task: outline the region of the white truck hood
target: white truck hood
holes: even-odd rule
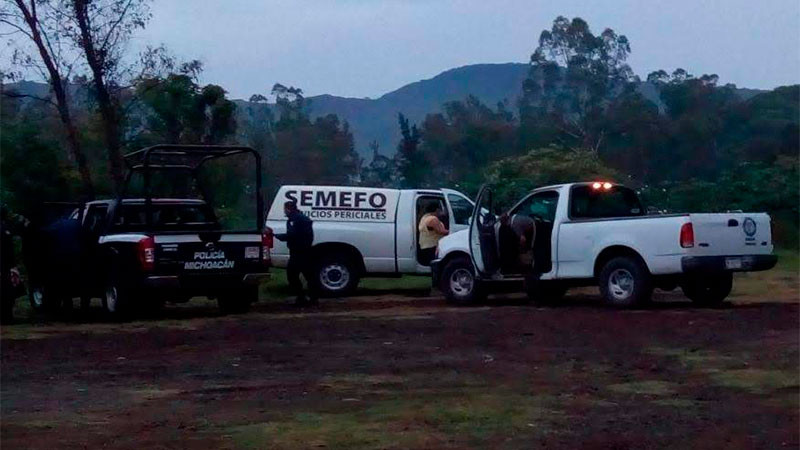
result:
[[[437,254],[439,259],[454,251],[461,251],[469,254],[469,229],[464,229],[444,237],[439,241]]]

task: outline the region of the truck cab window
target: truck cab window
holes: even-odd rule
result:
[[[85,220],[85,229],[92,233],[99,233],[102,227],[105,222],[107,213],[107,206],[103,205],[104,206],[91,206],[87,212],[87,216]]]
[[[634,191],[628,188],[620,186],[613,186],[609,189],[597,189],[587,185],[579,185],[572,188],[570,211],[570,217],[574,219],[585,219],[608,218],[640,216],[646,213]]]
[[[533,194],[516,207],[511,214],[521,214],[544,221],[553,222],[555,218],[559,194],[554,191],[546,191]]]
[[[453,194],[448,194],[448,200],[452,210],[454,223],[460,225],[468,225],[473,211],[473,203],[464,197]]]

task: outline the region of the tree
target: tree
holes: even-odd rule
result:
[[[370,142],[370,147],[373,152],[370,165],[362,169],[360,184],[364,186],[375,187],[396,187],[398,175],[395,160],[384,155],[381,155],[379,151],[379,145],[377,141]]]
[[[505,158],[495,162],[488,167],[485,180],[495,185],[497,204],[511,206],[511,202],[519,199],[523,195],[536,187],[569,182],[597,180],[623,181],[624,176],[601,161],[597,154],[589,150],[577,149],[568,149],[553,147],[547,147],[532,150],[523,155]]]
[[[55,201],[75,201],[75,195],[82,189],[82,181],[71,163],[67,164],[57,140],[48,137],[47,120],[43,113],[50,113],[39,108],[20,108],[23,98],[3,96],[0,100],[0,121],[2,128],[0,135],[0,180],[0,202],[15,212],[31,219],[39,217],[44,212],[43,203]]]
[[[182,74],[171,74],[164,78],[149,78],[136,83],[136,94],[145,106],[145,116],[146,126],[143,137],[149,144],[160,143],[219,144],[224,142],[236,132],[235,114],[236,105],[226,98],[224,89],[216,85],[198,86],[190,76]]]
[[[84,193],[90,199],[94,197],[94,188],[91,173],[81,143],[78,131],[73,118],[69,96],[68,80],[73,68],[68,52],[63,46],[61,31],[63,19],[55,3],[50,1],[32,0],[27,3],[23,0],[15,0],[0,7],[0,22],[10,26],[34,45],[37,58],[27,53],[24,45],[17,45],[13,54],[14,62],[26,68],[32,68],[47,82],[55,98],[55,103],[48,99],[41,99],[55,107],[64,128],[71,159],[75,164],[80,175]]]
[[[666,118],[664,133],[667,144],[664,152],[655,155],[653,165],[660,168],[657,172],[661,179],[687,179],[696,177],[711,178],[723,168],[724,154],[720,141],[725,125],[726,117],[731,109],[740,101],[732,86],[717,86],[718,75],[704,75],[698,78],[682,69],[676,69],[670,76],[663,71],[651,73],[646,79],[655,86],[664,105]]]
[[[560,16],[553,23],[551,30],[545,30],[541,33],[538,46],[532,55],[530,72],[523,84],[523,94],[520,100],[520,116],[524,126],[533,125],[542,121],[548,121],[553,128],[552,133],[566,146],[583,148],[597,152],[604,143],[606,131],[602,116],[615,97],[632,90],[632,83],[636,78],[626,61],[631,50],[628,38],[607,27],[599,36],[593,35],[587,23],[581,18],[568,19]]]
[[[409,188],[425,187],[426,176],[430,170],[430,165],[425,156],[419,149],[421,135],[416,124],[410,125],[408,120],[402,113],[398,113],[398,120],[402,137],[398,147],[396,157],[396,162],[401,180],[401,186]]]
[[[92,76],[91,82],[94,89],[93,93],[102,119],[104,140],[108,158],[110,173],[116,189],[120,190],[123,184],[122,139],[121,131],[123,116],[118,95],[126,69],[123,62],[125,45],[136,30],[143,29],[150,18],[149,0],[61,0],[64,7],[59,9],[65,14],[69,24],[64,29],[65,35],[72,39],[76,46],[80,49]]]
[[[480,173],[489,162],[510,155],[514,152],[516,132],[516,123],[513,117],[505,108],[505,103],[499,103],[496,112],[479,101],[476,97],[470,95],[463,101],[448,102],[443,107],[444,113],[428,114],[422,125],[420,151],[431,164],[430,177],[440,185],[457,185]]]
[[[356,181],[361,162],[354,148],[353,137],[347,122],[341,122],[337,116],[332,114],[317,118],[312,121],[308,113],[309,102],[303,97],[302,89],[275,84],[271,93],[275,96],[279,117],[272,127],[274,131],[274,150],[273,157],[268,163],[274,171],[274,177],[277,184],[297,183],[308,184],[350,184]]]

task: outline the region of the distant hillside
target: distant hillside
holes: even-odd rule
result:
[[[400,137],[397,115],[402,112],[413,123],[421,122],[428,113],[440,111],[443,103],[450,101],[463,99],[472,94],[488,105],[494,106],[497,102],[506,99],[513,103],[520,94],[522,83],[528,73],[528,64],[507,63],[505,64],[477,64],[448,70],[430,79],[414,82],[384,95],[377,99],[363,99],[347,98],[325,95],[311,97],[312,116],[334,114],[350,123],[359,153],[367,156],[369,152],[368,145],[373,140],[378,141],[382,154],[393,154]]]
[[[420,123],[428,113],[439,112],[445,102],[464,99],[469,95],[473,95],[489,106],[494,107],[499,101],[508,100],[512,111],[516,110],[516,102],[521,92],[522,84],[528,73],[529,65],[522,63],[505,63],[501,64],[475,64],[448,70],[430,79],[414,82],[384,95],[377,99],[367,99],[349,98],[326,95],[310,97],[312,116],[335,114],[350,123],[358,152],[365,157],[370,157],[369,143],[374,140],[379,143],[381,153],[388,155],[394,154],[400,135],[397,119],[398,112],[406,115],[412,123]],[[644,97],[661,106],[655,86],[643,82],[638,89]],[[738,89],[742,98],[746,99],[765,91],[752,89]]]
[[[443,103],[463,99],[471,94],[493,108],[499,101],[508,100],[513,112],[521,90],[522,82],[527,76],[529,65],[522,63],[505,63],[501,64],[475,64],[448,70],[432,78],[411,83],[375,99],[350,98],[328,95],[310,96],[312,117],[335,114],[349,123],[354,136],[357,151],[364,157],[370,157],[369,143],[373,141],[379,142],[381,154],[394,155],[400,136],[397,120],[398,112],[406,115],[412,123],[420,123],[428,113],[439,112]],[[47,91],[46,86],[40,83],[22,82],[6,86],[24,93],[41,95]],[[660,105],[655,87],[643,82],[639,89],[644,96]],[[764,91],[751,89],[739,89],[740,95],[746,99]],[[236,99],[241,111],[248,102]]]

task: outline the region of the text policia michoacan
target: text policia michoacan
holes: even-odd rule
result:
[[[380,192],[370,193],[356,190],[350,191],[336,191],[290,190],[285,193],[287,199],[297,202],[299,208],[305,211],[310,218],[318,219],[380,221],[388,219],[386,210],[387,200],[386,195]]]
[[[234,269],[235,261],[226,260],[224,251],[210,251],[208,252],[194,252],[194,261],[188,261],[184,263],[184,270],[202,270],[225,269]]]

